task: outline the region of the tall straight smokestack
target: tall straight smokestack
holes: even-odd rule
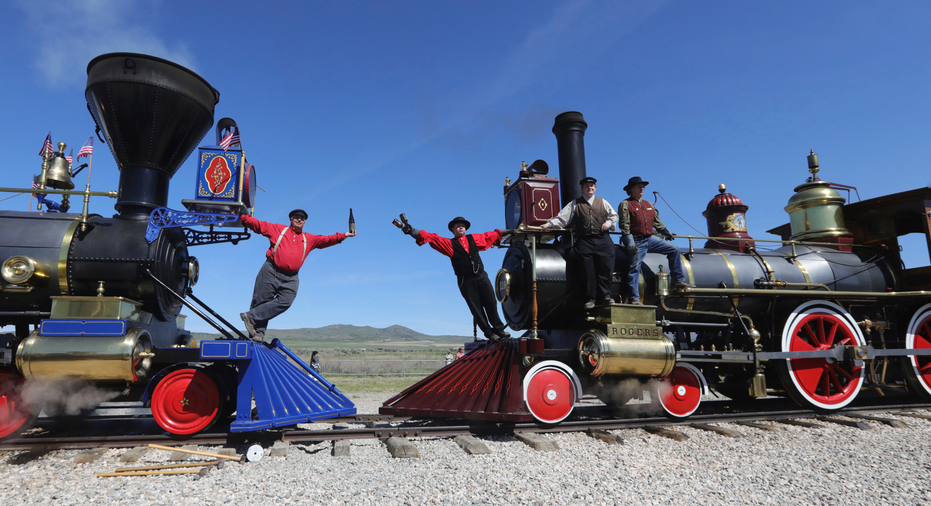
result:
[[[579,181],[587,176],[584,149],[584,136],[587,126],[582,114],[578,112],[571,111],[559,114],[555,119],[555,123],[552,130],[557,139],[558,156],[562,205],[566,205],[571,201],[581,196]]]

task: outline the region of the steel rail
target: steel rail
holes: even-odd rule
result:
[[[704,404],[718,412],[693,415],[686,419],[676,420],[658,416],[616,419],[573,419],[554,426],[546,426],[531,422],[521,423],[475,421],[469,424],[458,421],[446,425],[430,420],[407,420],[414,423],[430,423],[425,425],[378,426],[374,427],[321,430],[285,430],[244,433],[203,433],[190,436],[156,435],[65,437],[30,436],[11,439],[0,443],[0,451],[99,448],[120,448],[160,444],[168,446],[191,445],[243,445],[247,443],[282,441],[297,443],[333,441],[357,439],[383,439],[391,437],[414,438],[449,437],[461,435],[509,435],[526,432],[539,433],[579,432],[593,429],[608,430],[633,429],[662,426],[688,426],[694,423],[725,423],[755,421],[774,421],[786,419],[816,418],[825,414],[811,409],[795,407],[761,411],[740,411],[741,406],[735,406],[728,401],[709,401]],[[880,402],[869,405],[853,405],[827,414],[843,416],[852,413],[931,409],[931,402]],[[313,423],[331,423],[337,421],[360,423],[374,420],[401,421],[380,415],[360,415],[317,421]],[[576,409],[576,418],[590,412],[596,415],[606,410],[602,407],[584,407]],[[649,405],[634,405],[626,407],[635,411],[649,409]],[[786,399],[772,399],[772,404],[787,403]]]

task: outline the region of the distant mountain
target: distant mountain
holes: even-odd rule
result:
[[[384,328],[376,328],[369,326],[360,326],[336,324],[318,328],[308,328],[281,330],[277,329],[269,329],[266,333],[266,341],[276,338],[283,339],[316,339],[349,340],[369,339],[407,341],[444,341],[448,340],[463,341],[471,340],[471,337],[459,336],[431,336],[417,332],[404,326],[394,325]],[[218,338],[220,334],[212,333],[200,333],[194,332],[194,336],[201,340]]]

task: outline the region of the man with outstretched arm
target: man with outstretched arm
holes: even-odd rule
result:
[[[585,309],[592,309],[597,302],[605,304],[612,304],[611,287],[611,278],[615,260],[615,250],[613,241],[608,232],[614,229],[619,216],[606,200],[595,196],[597,179],[590,177],[586,177],[579,181],[582,195],[568,203],[556,216],[545,223],[541,228],[572,228],[575,234],[575,250],[580,259],[584,274],[584,283]]]
[[[489,340],[506,339],[510,337],[497,312],[497,304],[492,286],[479,255],[480,251],[486,250],[500,243],[502,232],[498,229],[481,234],[466,234],[471,222],[462,217],[457,217],[448,223],[448,228],[454,235],[453,239],[442,237],[436,234],[414,228],[406,222],[401,231],[415,238],[419,247],[426,243],[435,250],[450,258],[457,280],[460,292],[469,307],[475,322]]]
[[[645,187],[650,183],[637,176],[631,178],[623,190],[630,196],[619,204],[621,244],[631,261],[628,278],[629,303],[640,305],[639,278],[643,258],[649,251],[666,255],[674,288],[689,288],[694,286],[687,282],[678,247],[655,236],[654,231],[664,237],[666,241],[673,241],[673,235],[660,220],[658,211],[647,201],[642,199]]]
[[[250,309],[240,315],[252,339],[262,342],[269,320],[288,310],[295,299],[299,284],[298,272],[310,252],[315,249],[320,249],[341,243],[346,237],[355,237],[356,231],[322,236],[302,232],[308,215],[303,209],[295,209],[289,213],[290,225],[277,224],[258,220],[248,215],[241,215],[240,220],[246,227],[268,238],[271,245],[266,253],[266,260],[257,274]]]

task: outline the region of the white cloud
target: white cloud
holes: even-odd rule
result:
[[[113,52],[129,52],[146,54],[170,60],[193,70],[196,65],[194,55],[183,42],[168,43],[143,21],[152,17],[146,14],[157,8],[158,2],[150,0],[17,0],[16,3],[25,15],[25,25],[36,41],[35,54],[35,67],[42,82],[52,87],[83,85],[87,63],[98,55]]]

